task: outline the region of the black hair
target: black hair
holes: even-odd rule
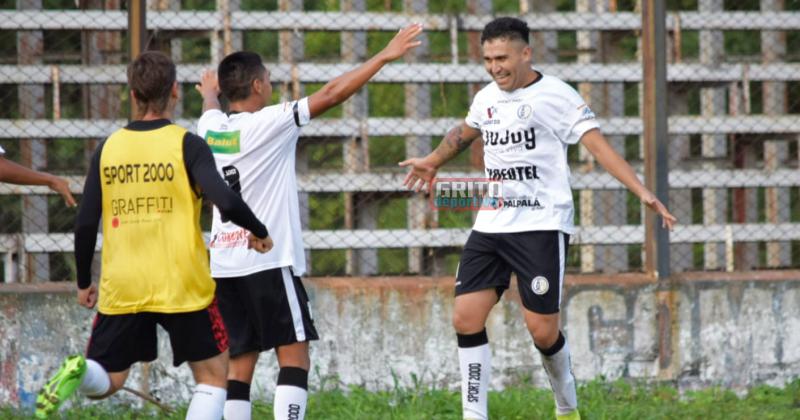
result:
[[[520,40],[529,45],[529,29],[527,23],[521,19],[510,17],[501,17],[493,20],[486,25],[482,31],[480,40],[481,44],[487,41],[499,38],[511,40]]]
[[[219,64],[217,73],[219,86],[221,92],[227,100],[232,102],[247,99],[250,95],[252,81],[262,78],[266,70],[260,56],[252,52],[242,51],[233,53],[225,57]]]

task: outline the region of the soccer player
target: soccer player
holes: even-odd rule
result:
[[[98,146],[91,160],[75,230],[75,248],[79,305],[89,308],[99,305],[85,357],[78,355],[68,357],[57,374],[42,388],[37,399],[36,417],[43,418],[55,412],[63,401],[78,389],[89,398],[106,398],[123,387],[133,362],[154,360],[157,356],[157,323],[169,333],[175,367],[188,360],[197,385],[187,412],[187,419],[221,419],[225,400],[228,353],[227,334],[214,297],[215,284],[210,275],[206,248],[199,223],[201,208],[201,192],[213,202],[224,215],[251,232],[243,240],[257,252],[267,252],[272,246],[267,230],[240,197],[227,186],[216,170],[212,153],[203,139],[170,122],[177,98],[176,67],[167,56],[159,52],[144,52],[128,67],[128,79],[132,98],[138,104],[139,118],[110,136]],[[91,268],[100,218],[103,222],[102,265],[99,292],[91,281]]]
[[[492,20],[483,30],[481,40],[485,68],[494,81],[476,94],[465,121],[449,131],[435,151],[423,158],[411,158],[399,164],[410,168],[404,182],[407,187],[418,191],[433,180],[438,168],[482,137],[484,148],[485,171],[488,178],[502,182],[502,207],[480,211],[462,254],[456,276],[453,324],[456,331],[462,384],[462,406],[464,419],[487,419],[487,393],[490,371],[490,352],[485,324],[490,311],[509,284],[511,271],[516,274],[525,322],[541,358],[555,397],[557,419],[579,419],[575,382],[571,370],[568,344],[559,327],[559,315],[569,234],[574,233],[572,196],[567,161],[567,146],[582,142],[600,164],[663,218],[663,226],[670,229],[676,220],[656,197],[641,184],[629,164],[611,148],[600,131],[594,114],[574,89],[556,77],[543,74],[531,67],[528,24],[518,19],[505,17]]]
[[[212,275],[217,282],[217,295],[223,318],[230,334],[231,354],[225,418],[229,420],[251,419],[250,388],[259,353],[275,348],[280,369],[274,399],[274,419],[303,419],[306,411],[309,358],[309,341],[319,339],[308,306],[308,298],[300,278],[306,271],[301,229],[295,170],[295,153],[301,127],[327,110],[343,102],[357,91],[388,62],[395,60],[421,43],[415,39],[422,31],[421,25],[412,25],[399,31],[384,49],[359,67],[335,78],[309,97],[268,107],[272,91],[268,72],[257,53],[237,52],[225,57],[219,65],[217,77],[211,72],[204,72],[197,87],[204,99],[204,113],[198,123],[198,133],[205,138],[214,153],[218,169],[234,190],[239,191],[269,228],[278,246],[271,252],[262,256],[248,253],[240,239],[242,231],[217,212],[214,213],[210,246]],[[217,100],[219,90],[230,102],[229,113],[223,113]]]
[[[46,185],[53,191],[60,194],[69,207],[74,207],[76,202],[70,191],[68,182],[64,179],[45,172],[36,171],[20,165],[4,158],[5,150],[0,146],[0,182],[3,182],[22,185]]]

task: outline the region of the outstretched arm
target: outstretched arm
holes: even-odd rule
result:
[[[422,43],[416,39],[422,32],[422,24],[413,24],[400,30],[385,48],[359,67],[337,77],[326,84],[318,91],[308,97],[310,114],[312,118],[345,101],[368,82],[384,65],[402,56],[408,51]]]
[[[72,207],[76,206],[76,202],[70,191],[68,182],[64,179],[48,173],[36,171],[6,159],[0,156],[0,182],[4,182],[22,185],[46,185],[53,191],[60,194],[68,206]]]
[[[220,92],[216,73],[214,70],[206,69],[201,75],[201,79],[199,84],[195,85],[196,90],[201,94],[203,101],[202,112],[204,113],[211,109],[222,109],[218,99],[218,97]]]
[[[411,167],[404,181],[404,185],[408,188],[420,192],[425,185],[430,183],[434,178],[439,167],[440,167],[463,151],[470,147],[473,141],[481,136],[480,131],[471,127],[464,122],[449,131],[436,149],[426,157],[422,158],[410,158],[398,164],[403,167]]]
[[[582,136],[581,141],[602,167],[621,182],[645,204],[662,217],[662,228],[672,229],[677,220],[668,210],[665,205],[658,200],[656,196],[641,183],[632,168],[608,143],[598,128],[588,131]]]

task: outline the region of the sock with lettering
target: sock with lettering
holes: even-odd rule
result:
[[[186,414],[186,419],[193,420],[219,420],[222,418],[224,405],[226,398],[226,389],[200,383],[197,385]]]
[[[308,372],[302,368],[294,367],[282,367],[279,372],[277,385],[274,400],[274,420],[302,420],[304,419],[307,402]]]
[[[485,329],[478,333],[465,335],[457,334],[459,363],[462,379],[461,391],[463,418],[484,420],[488,418],[488,409],[487,398],[489,381],[491,369],[491,354]]]

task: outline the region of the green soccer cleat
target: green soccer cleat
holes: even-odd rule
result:
[[[565,414],[558,414],[556,411],[556,419],[559,420],[581,420],[581,417],[579,412],[577,409],[575,410]]]
[[[63,402],[73,394],[79,387],[86,372],[86,362],[84,357],[80,355],[72,355],[65,359],[56,375],[45,384],[40,391],[37,397],[35,414],[37,418],[44,419],[56,412]]]

